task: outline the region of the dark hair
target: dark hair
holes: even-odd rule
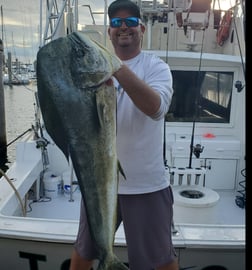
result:
[[[117,11],[122,10],[128,10],[131,14],[132,16],[136,17],[141,18],[139,6],[135,3],[130,0],[114,0],[116,1],[112,2],[108,8],[108,15],[110,19],[113,18],[113,17]]]

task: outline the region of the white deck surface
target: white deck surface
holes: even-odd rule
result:
[[[239,225],[245,225],[245,209],[241,208],[236,205],[235,200],[237,194],[233,192],[227,191],[218,191],[220,198],[216,205],[209,207],[185,207],[174,204],[174,216],[175,226],[177,223],[200,224],[206,224]],[[31,206],[31,211],[27,213],[27,217],[48,218],[58,219],[62,219],[79,220],[80,197],[81,198],[79,191],[76,191],[73,197],[74,201],[69,201],[70,197],[63,194],[49,201],[32,203]]]
[[[174,214],[175,228],[178,233],[173,235],[173,241],[176,247],[181,247],[198,246],[206,248],[208,247],[239,248],[245,247],[245,209],[239,208],[235,203],[236,193],[224,191],[218,191],[220,199],[216,205],[209,207],[182,207],[175,204],[174,207]],[[31,206],[32,211],[27,213],[27,217],[38,218],[38,223],[41,218],[51,220],[58,220],[58,225],[51,223],[47,225],[48,227],[61,226],[65,225],[67,227],[62,229],[63,233],[65,229],[70,229],[69,239],[74,240],[77,233],[81,194],[77,192],[73,195],[74,201],[69,201],[69,196],[61,195],[47,202],[32,203]],[[123,226],[120,226],[116,234],[115,241],[115,246],[125,246],[126,244],[124,233]],[[74,227],[70,224],[67,225],[68,221],[74,223]],[[57,233],[59,232],[55,227]]]

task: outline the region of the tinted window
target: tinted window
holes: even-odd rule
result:
[[[231,100],[232,96],[233,74],[232,72],[197,71],[176,71],[172,70],[173,78],[173,83],[174,93],[172,103],[169,111],[166,116],[166,120],[172,122],[190,122],[194,121],[208,123],[230,123]]]

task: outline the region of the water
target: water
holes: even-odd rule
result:
[[[30,85],[14,85],[11,87],[7,85],[4,85],[5,112],[6,125],[6,129],[7,145],[14,140],[31,127],[32,124],[34,124],[35,116],[35,97],[36,85]],[[7,166],[9,167],[15,160],[16,155],[15,150],[16,152],[16,146],[17,142],[23,138],[21,138],[16,141],[10,144],[7,149],[8,162]]]

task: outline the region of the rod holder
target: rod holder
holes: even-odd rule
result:
[[[195,185],[199,185],[200,178],[201,174],[196,174],[195,177]]]
[[[191,185],[199,185],[201,180],[204,176],[206,173],[206,168],[202,167],[191,168],[187,167],[172,167],[169,172],[170,176],[170,184],[173,185],[182,185],[183,183],[183,177],[185,176],[186,178],[187,183],[184,183],[184,184]]]
[[[187,185],[191,185],[191,174],[187,174]]]
[[[184,174],[179,174],[179,178],[178,183],[180,185],[182,185],[183,179]]]
[[[173,185],[174,183],[174,172],[171,172],[170,175],[170,184]]]

